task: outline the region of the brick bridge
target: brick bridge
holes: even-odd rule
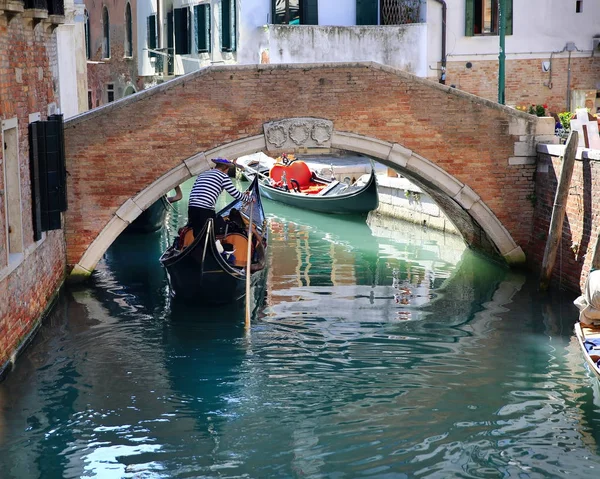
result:
[[[187,179],[211,167],[210,158],[224,156],[233,159],[253,152],[318,146],[338,148],[369,155],[415,182],[441,206],[471,247],[505,259],[510,264],[522,263],[530,243],[534,209],[530,199],[534,191],[535,142],[551,140],[554,122],[538,118],[392,68],[372,63],[337,64],[214,66],[171,81],[68,120],[65,125],[69,209],[65,217],[67,257],[72,279],[89,275],[107,248],[129,223],[158,198]]]

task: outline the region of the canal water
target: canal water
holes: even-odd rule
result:
[[[571,296],[556,291],[548,297],[538,296],[533,280],[474,255],[457,238],[406,224],[388,225],[376,218],[369,221],[320,215],[266,202],[270,233],[269,268],[265,288],[258,300],[249,330],[244,327],[244,305],[221,308],[193,308],[172,302],[158,258],[186,216],[184,200],[171,211],[167,228],[148,236],[121,236],[103,258],[88,285],[65,291],[50,317],[0,388],[0,478],[7,478],[302,478],[591,478],[600,475],[600,391],[584,364],[572,333],[576,315]]]

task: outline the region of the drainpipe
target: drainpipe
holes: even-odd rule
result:
[[[446,28],[447,6],[445,0],[434,0],[442,5],[442,39],[441,43],[442,67],[442,73],[438,83],[445,84],[446,78]]]

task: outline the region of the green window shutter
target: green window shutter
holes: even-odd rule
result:
[[[173,20],[174,18],[173,11],[169,11],[167,14],[167,46],[168,60],[167,71],[168,75],[174,75],[174,39]]]
[[[195,27],[195,31],[197,46],[197,50],[199,53],[211,51],[210,36],[210,4],[202,4],[194,6]]]
[[[301,3],[301,23],[305,25],[318,25],[318,0],[303,0]]]
[[[175,53],[178,54],[190,54],[189,35],[189,31],[188,8],[175,8],[174,13]]]
[[[506,16],[506,24],[505,35],[512,35],[513,33],[513,0],[506,0],[505,4],[507,9]]]
[[[225,52],[232,52],[236,50],[236,0],[221,0],[221,50]]]
[[[356,25],[378,25],[378,0],[356,0]]]
[[[45,187],[45,182],[42,186],[42,176],[45,175],[45,171],[40,171],[40,158],[45,156],[45,143],[43,139],[45,135],[45,122],[38,121],[34,123],[29,123],[30,164],[30,168],[32,191],[32,205],[33,231],[34,241],[39,241],[42,237],[42,232],[47,229],[47,216],[41,212],[47,209],[45,198],[45,189],[43,196],[41,189]]]
[[[474,26],[475,4],[475,0],[465,0],[465,36],[474,36]]]
[[[148,48],[154,50],[157,46],[157,38],[156,19],[156,15],[150,15],[148,18],[148,23],[147,30],[148,36],[147,40],[148,44]],[[150,52],[149,57],[157,57],[156,53]]]

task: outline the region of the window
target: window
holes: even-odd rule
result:
[[[211,50],[211,36],[210,13],[210,4],[194,5],[195,30],[195,34],[197,49],[197,53],[210,52]]]
[[[88,110],[91,110],[93,107],[93,102],[92,91],[90,90],[88,90]]]
[[[307,24],[318,25],[318,0],[273,0],[272,7],[273,24]],[[369,3],[373,1],[377,2],[379,0],[368,0],[364,3]],[[375,2],[375,13],[377,10],[377,5]],[[357,5],[362,1],[357,0]]]
[[[0,246],[0,250],[4,250],[6,255],[0,259],[0,268],[11,262],[11,255],[23,253],[23,238],[21,192],[21,182],[19,158],[18,122],[16,117],[12,119],[2,121],[2,134],[0,138],[2,141],[3,151],[4,197],[2,198],[4,205],[4,223],[6,230],[5,235],[0,236],[6,238],[6,243]]]
[[[583,4],[582,0],[577,0],[576,3],[576,13],[581,13],[583,10]]]
[[[156,19],[156,15],[154,14],[148,17],[147,34],[147,45],[149,50],[155,50],[157,46],[157,34]],[[151,51],[149,54],[149,58],[157,57],[157,54]]]
[[[85,16],[84,31],[85,39],[86,57],[87,59],[91,59],[91,53],[90,30],[90,24],[89,13],[86,9],[84,15]]]
[[[107,89],[106,87],[107,95],[107,102],[109,103],[114,101],[115,100],[114,93],[114,84],[107,84]]]
[[[103,58],[110,58],[110,29],[109,16],[107,7],[103,7],[103,41],[102,48]]]
[[[175,8],[174,11],[175,54],[191,54],[191,38],[189,24],[189,8]]]
[[[125,13],[125,34],[124,55],[127,57],[132,57],[133,50],[132,41],[132,23],[131,8],[129,3],[127,3]]]
[[[497,35],[499,32],[499,25],[498,4],[497,0],[466,0],[465,25],[465,36],[484,35]],[[506,12],[506,26],[505,35],[512,35],[512,22],[513,0],[505,0]]]
[[[236,0],[222,0],[221,5],[221,50],[225,52],[232,52],[236,50]]]

